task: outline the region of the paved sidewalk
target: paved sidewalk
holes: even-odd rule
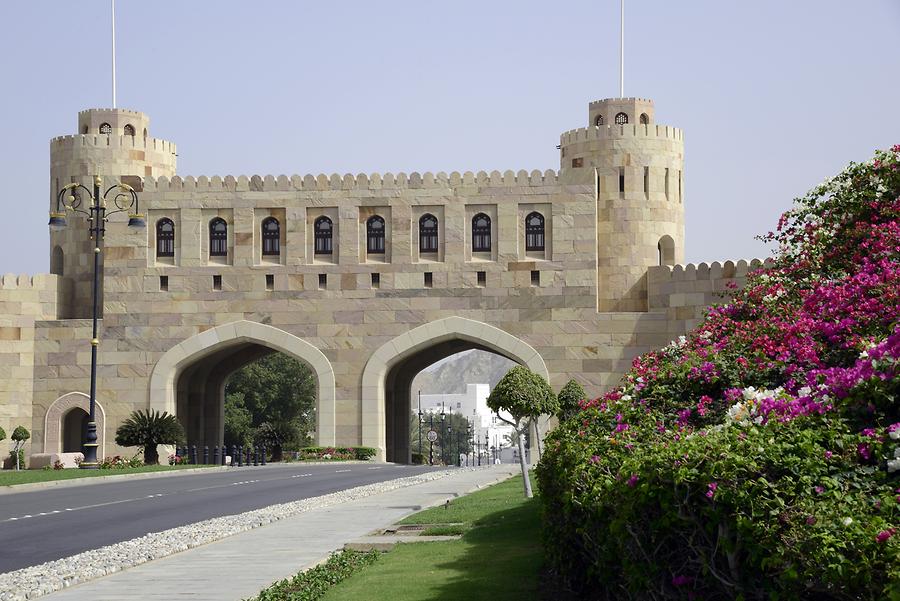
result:
[[[273,582],[291,576],[301,569],[312,566],[351,540],[392,524],[412,513],[509,477],[519,471],[518,465],[494,465],[473,470],[467,470],[430,482],[374,495],[340,505],[313,510],[200,547],[154,561],[46,596],[51,601],[120,601],[124,599],[158,600],[189,599],[193,601],[236,601],[253,596]]]

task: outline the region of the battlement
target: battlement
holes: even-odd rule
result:
[[[86,115],[90,113],[105,112],[113,112],[123,114],[127,114],[143,118],[145,114],[140,111],[118,108],[114,109],[108,108],[90,108],[82,110],[78,112],[79,116]]]
[[[671,266],[655,266],[650,268],[651,281],[661,281],[665,280],[678,281],[690,281],[710,279],[718,279],[743,278],[756,269],[764,268],[771,263],[771,259],[761,260],[757,259],[746,260],[742,259],[736,261],[728,260],[723,263],[718,261],[710,263],[702,262],[698,264],[682,264]]]
[[[570,130],[560,135],[560,144],[564,146],[580,142],[595,140],[623,138],[657,138],[683,142],[684,138],[682,129],[664,125],[652,124],[629,124],[625,125],[614,125],[592,126]]]
[[[200,176],[145,178],[144,191],[195,191],[215,191],[219,190],[238,191],[277,191],[300,190],[304,191],[394,189],[436,189],[471,186],[492,187],[533,186],[550,186],[558,184],[558,173],[553,170],[527,172],[523,170],[516,172],[508,171],[449,173],[411,173],[357,174],[308,175],[279,176],[267,175],[211,177]]]
[[[115,148],[149,150],[177,154],[177,149],[174,143],[156,138],[126,135],[78,134],[59,136],[51,139],[51,154],[68,148],[77,147]]]
[[[0,291],[11,290],[33,290],[35,291],[56,290],[59,282],[59,276],[52,274],[39,274],[32,276],[25,274],[18,275],[9,273],[0,277]]]
[[[592,101],[588,104],[590,108],[596,108],[602,105],[615,102],[616,103],[646,103],[651,104],[654,102],[650,99],[637,97],[626,97],[622,98],[608,98]]]

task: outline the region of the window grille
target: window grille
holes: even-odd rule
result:
[[[377,215],[369,218],[366,223],[367,237],[367,252],[370,254],[385,254],[385,222],[383,218]]]
[[[262,238],[262,256],[276,256],[280,255],[280,225],[277,219],[273,217],[268,217],[261,222]]]
[[[543,215],[537,212],[532,212],[526,216],[525,221],[526,251],[544,251],[545,247],[545,227]]]
[[[102,123],[99,128],[99,129],[100,134],[104,134],[107,135],[111,134],[112,130],[111,124],[107,123]]]
[[[210,222],[209,229],[209,241],[210,245],[209,256],[227,256],[227,224],[225,220],[221,218],[215,218]]]
[[[424,214],[419,221],[419,247],[420,253],[438,252],[438,222],[437,218],[430,214]]]
[[[174,232],[175,228],[174,223],[170,218],[163,218],[158,221],[156,225],[156,257],[174,257]]]
[[[489,217],[483,213],[477,213],[472,220],[472,252],[491,252],[491,221]]]
[[[315,220],[314,224],[315,254],[320,255],[331,255],[333,252],[333,242],[332,238],[333,232],[333,225],[331,219],[325,216],[321,216]]]
[[[629,120],[628,115],[623,112],[619,112],[615,117],[615,123],[618,125],[623,125],[628,124]]]

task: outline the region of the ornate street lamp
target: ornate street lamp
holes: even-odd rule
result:
[[[419,449],[418,449],[420,457],[422,457],[422,462],[424,463],[423,451],[422,446],[422,427],[424,423],[424,418],[423,413],[421,407],[421,389],[418,392],[418,445]]]
[[[83,442],[83,452],[84,458],[80,466],[83,469],[98,469],[96,423],[95,418],[98,338],[98,306],[101,263],[101,241],[104,237],[106,229],[105,225],[110,215],[127,211],[129,216],[128,227],[143,228],[147,226],[139,210],[138,196],[131,186],[120,182],[108,188],[101,194],[102,177],[96,175],[94,179],[93,191],[80,183],[70,183],[59,191],[56,201],[56,211],[50,213],[49,226],[52,231],[61,231],[67,227],[66,212],[80,213],[86,216],[90,225],[89,230],[90,239],[94,242],[92,308],[91,371],[89,405],[89,420]],[[90,201],[88,208],[84,209],[81,197],[77,194],[80,190],[86,193]],[[107,202],[111,202],[115,209],[107,212]]]

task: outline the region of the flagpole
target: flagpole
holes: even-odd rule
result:
[[[117,108],[116,87],[116,39],[115,0],[111,0],[111,7],[112,43],[112,108]]]
[[[624,98],[624,37],[625,17],[624,13],[625,9],[625,0],[621,0],[620,11],[621,15],[620,32],[620,98]]]

